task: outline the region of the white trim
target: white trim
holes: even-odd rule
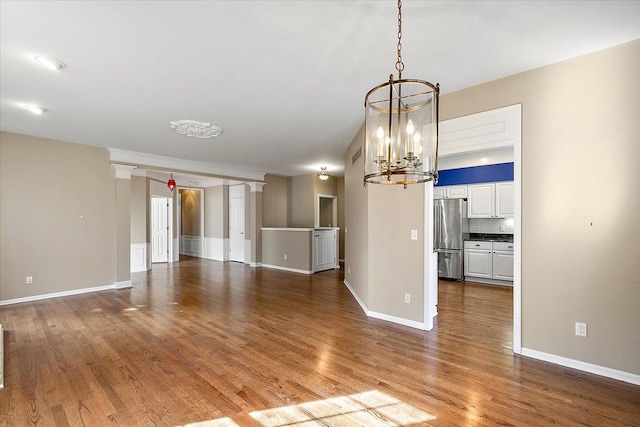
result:
[[[136,169],[136,166],[117,164],[118,163],[113,163],[110,165],[114,168],[115,172],[115,178],[120,179],[125,179],[129,180],[131,179],[131,175],[133,170]]]
[[[313,270],[307,270],[297,269],[275,265],[265,264],[260,265],[265,268],[280,270],[296,273],[305,274],[313,274]]]
[[[185,255],[197,257],[202,257],[202,241],[200,236],[182,235],[181,237],[180,252]]]
[[[250,262],[249,265],[251,268],[255,268],[262,267],[262,263],[260,262]]]
[[[521,350],[521,355],[544,361],[590,373],[637,385],[640,385],[640,375],[635,374],[593,364],[577,360],[567,358],[522,347]]]
[[[8,300],[0,300],[0,306],[22,303],[26,302],[30,302],[52,298],[62,297],[94,292],[116,289],[116,284],[88,288],[78,289],[46,294],[42,294],[33,296],[17,298]]]
[[[2,324],[0,324],[0,389],[4,389],[4,336]]]
[[[522,136],[522,125],[521,121],[522,109],[522,104],[516,104],[517,114],[515,114],[514,121],[517,131],[514,136],[514,244],[514,263],[513,298],[513,349],[514,353],[518,354],[522,352],[522,313],[521,309],[522,287],[522,265],[521,261],[522,251],[522,171],[521,166]]]
[[[264,231],[295,231],[306,232],[310,232],[315,230],[315,228],[287,228],[267,227],[262,227],[261,230]]]
[[[260,171],[250,170],[232,169],[227,166],[216,164],[215,163],[181,159],[153,154],[132,151],[113,148],[108,148],[111,161],[163,168],[173,170],[179,170],[204,173],[208,174],[225,176],[243,179],[260,181],[264,180],[265,173]]]
[[[503,107],[446,120],[439,123],[438,154],[441,157],[515,146],[517,137],[519,139],[520,129],[519,125],[520,117],[520,104]]]
[[[130,271],[131,273],[147,271],[148,269],[148,253],[147,251],[150,244],[146,243],[132,243],[130,250],[130,264],[131,266]]]
[[[488,278],[484,278],[471,276],[464,276],[465,281],[478,283],[489,284],[498,286],[513,287],[513,283],[512,281],[492,279]]]
[[[262,187],[267,184],[264,182],[250,182],[246,184],[249,186],[250,190],[250,192],[262,192]]]
[[[381,313],[370,311],[368,309],[364,303],[350,285],[346,279],[343,282],[360,306],[365,314],[370,317],[406,326],[422,330],[427,330],[424,323],[423,323]]]
[[[121,289],[132,288],[132,282],[131,280],[127,280],[125,281],[115,282],[114,284],[114,288],[117,290]]]
[[[229,248],[229,238],[205,237],[203,242],[204,246],[203,258],[219,261],[227,261],[229,257],[228,258]]]

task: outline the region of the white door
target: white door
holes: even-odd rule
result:
[[[492,250],[473,250],[465,249],[464,256],[465,261],[464,266],[465,276],[489,278],[492,278]]]
[[[335,268],[336,264],[336,230],[314,230],[314,272],[322,271]]]
[[[468,218],[491,218],[495,217],[495,186],[493,182],[488,184],[477,184],[469,185],[467,190],[468,198]]]
[[[493,277],[497,279],[513,281],[514,265],[514,256],[513,252],[503,251],[494,251],[493,256]]]
[[[232,261],[244,262],[244,244],[245,238],[244,234],[245,220],[245,216],[244,185],[229,187],[229,198],[230,202],[229,207],[229,245],[230,249],[229,258]]]
[[[168,221],[168,199],[164,198],[154,198],[152,200],[152,263],[163,262],[168,262],[168,234],[169,230]]]

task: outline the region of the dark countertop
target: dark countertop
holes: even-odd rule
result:
[[[490,234],[474,233],[470,233],[468,237],[464,240],[471,241],[481,241],[500,242],[504,242],[513,243],[513,234]]]

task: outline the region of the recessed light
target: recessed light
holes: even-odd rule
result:
[[[174,122],[170,122],[170,128],[176,132],[183,135],[199,138],[210,138],[219,136],[223,132],[222,128],[215,126],[210,123],[206,123],[192,120],[182,120]]]
[[[57,59],[53,58],[46,57],[40,56],[36,56],[35,59],[38,63],[47,68],[54,71],[60,70],[66,68],[67,66],[65,63]]]
[[[48,111],[46,108],[38,106],[32,105],[25,105],[24,107],[28,110],[35,114],[40,115]]]

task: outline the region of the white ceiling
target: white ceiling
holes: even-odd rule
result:
[[[325,164],[332,174],[342,175],[343,154],[364,121],[364,96],[370,88],[387,80],[394,70],[397,30],[396,1],[0,1],[0,128],[6,131],[220,165],[236,170],[292,176],[318,171]],[[640,38],[640,1],[403,1],[403,77],[440,82],[443,94]],[[186,119],[210,122],[225,129],[221,137],[200,140],[179,135],[169,129],[169,122]],[[59,58],[69,66],[55,73],[40,66],[33,58],[38,55]],[[50,110],[40,117],[24,110],[24,104],[37,104]]]

